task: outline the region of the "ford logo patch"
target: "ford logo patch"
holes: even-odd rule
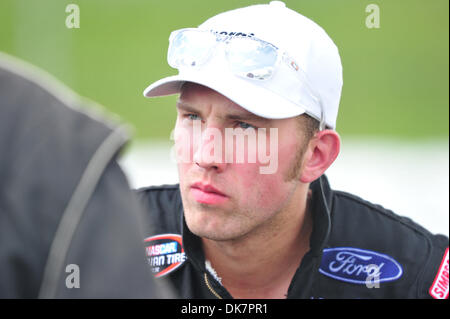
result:
[[[390,256],[372,251],[348,247],[338,247],[323,250],[323,255],[320,267],[319,272],[326,276],[343,281],[356,284],[367,284],[367,281],[375,278],[377,282],[385,282],[397,280],[402,276],[403,272],[402,268],[399,263]]]

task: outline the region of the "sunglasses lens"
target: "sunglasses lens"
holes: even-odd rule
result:
[[[175,68],[186,67],[195,67],[201,65],[207,61],[216,43],[216,38],[211,34],[206,32],[182,31],[173,35],[170,42],[168,54],[168,59],[169,65]]]
[[[270,44],[249,38],[232,38],[227,46],[226,53],[230,67],[234,74],[247,78],[258,80],[268,80],[272,75],[276,66],[278,55],[277,49]]]

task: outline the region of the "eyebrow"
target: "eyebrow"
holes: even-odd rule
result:
[[[228,114],[226,115],[226,119],[231,120],[237,120],[247,122],[247,121],[259,123],[268,123],[270,120],[256,115],[252,113],[245,113],[241,114],[239,113],[237,114]]]
[[[249,112],[244,112],[246,113],[236,113],[226,114],[224,118],[227,120],[232,120],[247,121],[261,123],[267,123],[271,120],[261,117]],[[198,109],[188,104],[181,101],[178,101],[176,105],[177,109],[182,110],[186,112],[200,114],[198,113],[202,113]]]
[[[190,105],[180,101],[177,101],[176,105],[177,109],[192,113],[200,113],[199,110],[191,106]]]

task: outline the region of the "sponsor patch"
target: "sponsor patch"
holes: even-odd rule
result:
[[[429,292],[432,297],[436,299],[447,299],[449,296],[449,248],[447,248],[436,276],[433,283],[430,288]]]
[[[185,262],[186,258],[182,243],[182,236],[177,234],[161,234],[155,236],[149,237],[144,240],[145,244],[146,254],[148,262],[155,277],[160,277],[168,274],[178,268]]]
[[[400,264],[391,257],[387,255],[372,251],[348,247],[338,247],[325,249],[324,250],[319,272],[326,276],[342,281],[355,284],[369,284],[393,281],[398,279],[403,275],[403,270]]]

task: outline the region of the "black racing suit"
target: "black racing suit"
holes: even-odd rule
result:
[[[130,189],[125,176],[116,161],[117,156],[127,139],[120,126],[105,124],[103,117],[97,119],[75,109],[83,109],[85,101],[51,77],[15,59],[0,52],[0,298],[161,298],[173,296],[164,283],[155,281],[147,266],[142,244],[141,221],[144,217],[135,195]]]
[[[310,240],[310,250],[306,253],[293,278],[287,292],[287,298],[424,298],[441,297],[448,298],[448,237],[441,235],[434,235],[409,219],[397,215],[381,206],[375,205],[353,195],[331,189],[325,175],[311,184],[312,196],[310,205],[313,216],[313,229]],[[205,265],[205,259],[200,238],[189,231],[184,220],[182,203],[178,184],[144,188],[138,191],[145,204],[153,222],[154,231],[149,230],[146,242],[148,260],[155,276],[169,278],[181,298],[233,298],[226,289]]]

